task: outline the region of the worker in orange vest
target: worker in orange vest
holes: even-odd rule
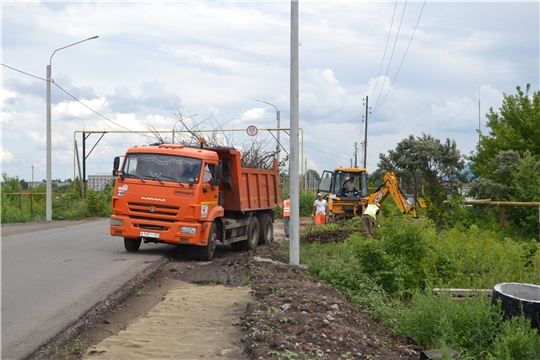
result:
[[[283,210],[284,228],[285,236],[289,238],[289,234],[290,214],[290,194],[288,194],[287,198],[283,203],[282,212]]]

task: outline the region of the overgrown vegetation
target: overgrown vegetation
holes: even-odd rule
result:
[[[451,207],[447,216],[461,219],[453,227],[440,231],[425,216],[418,219],[410,219],[396,212],[393,204],[385,203],[382,209],[384,226],[371,237],[366,239],[361,231],[361,221],[350,220],[342,227],[357,227],[358,231],[341,242],[328,242],[301,243],[301,262],[306,264],[312,275],[339,289],[364,311],[401,336],[409,336],[428,349],[440,349],[451,348],[460,352],[460,359],[540,359],[540,338],[527,319],[519,316],[510,321],[503,321],[500,307],[491,305],[491,299],[479,291],[463,301],[456,301],[448,292],[434,296],[433,288],[443,288],[492,289],[496,283],[507,282],[537,283],[540,272],[540,261],[539,244],[534,240],[513,239],[501,231],[494,231],[491,222],[477,224],[471,223],[467,209],[455,206]],[[322,232],[336,224],[317,227],[315,231]]]

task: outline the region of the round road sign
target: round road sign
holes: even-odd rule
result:
[[[256,126],[255,125],[251,125],[246,128],[246,133],[250,136],[256,136],[258,132],[258,130]]]

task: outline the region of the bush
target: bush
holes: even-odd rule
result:
[[[516,360],[525,359],[536,360],[540,359],[540,338],[536,329],[531,328],[530,324],[530,320],[526,319],[522,316],[516,316],[502,323],[492,345],[492,349],[490,352],[490,359],[507,360]]]
[[[491,289],[496,283],[509,281],[524,282],[536,282],[536,276],[540,271],[540,261],[538,253],[538,244],[530,242],[520,244],[508,238],[501,238],[491,231],[483,231],[473,224],[468,230],[456,228],[441,232],[432,245],[434,249],[431,268],[435,268],[437,273],[433,278],[437,286],[442,286],[466,288],[478,288]]]
[[[502,320],[502,315],[498,307],[490,306],[490,300],[484,295],[479,293],[461,301],[457,301],[447,292],[435,297],[430,288],[423,292],[416,292],[408,308],[402,313],[402,317],[396,326],[396,332],[403,336],[410,336],[420,344],[428,348],[440,348],[467,349],[466,353],[470,356],[477,359],[489,348],[493,338],[493,334],[497,332],[498,327]]]
[[[385,226],[379,230],[380,240],[374,239],[358,242],[356,249],[356,256],[366,273],[371,274],[376,283],[383,287],[389,294],[396,295],[400,294],[405,295],[412,290],[424,288],[433,275],[428,268],[428,256],[432,251],[430,243],[435,234],[430,222],[413,222],[402,216],[385,222]]]

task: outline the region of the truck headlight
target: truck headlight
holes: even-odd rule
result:
[[[208,215],[208,206],[207,204],[203,204],[201,207],[201,216],[202,218],[206,218]]]
[[[123,220],[119,219],[110,219],[110,225],[113,226],[123,226],[124,222]]]
[[[195,227],[181,226],[180,231],[182,233],[188,234],[192,234],[193,235],[197,233],[197,229]]]

